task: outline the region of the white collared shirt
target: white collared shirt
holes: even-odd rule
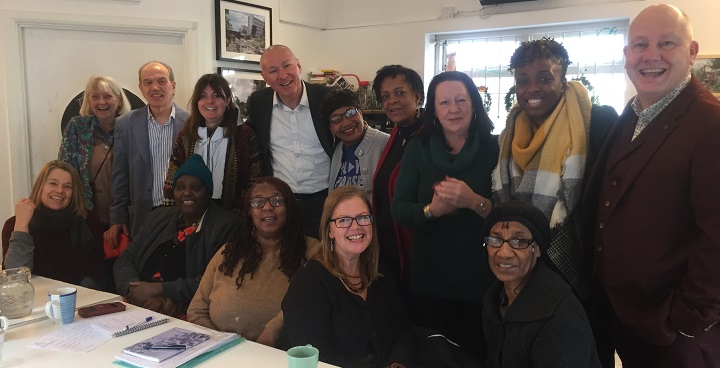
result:
[[[162,205],[164,197],[163,192],[163,188],[169,166],[169,161],[175,139],[174,131],[175,111],[175,106],[173,103],[170,115],[167,122],[161,123],[155,120],[148,106],[148,129],[152,171],[152,197],[153,207]]]
[[[211,172],[214,185],[212,199],[221,199],[222,192],[228,142],[228,138],[224,137],[225,131],[225,127],[217,127],[212,136],[208,140],[206,127],[198,127],[198,134],[200,138],[195,144],[194,153],[199,154]]]
[[[317,192],[328,188],[329,169],[331,161],[321,144],[314,126],[304,83],[303,84],[303,93],[299,104],[295,109],[291,109],[282,103],[276,93],[274,93],[270,135],[270,151],[273,158],[273,164],[274,175],[288,184],[294,193],[308,194]]]

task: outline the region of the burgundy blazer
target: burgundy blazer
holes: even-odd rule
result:
[[[600,186],[595,225],[594,273],[604,288],[620,322],[637,336],[653,345],[666,346],[675,344],[677,339],[685,339],[678,331],[694,336],[700,346],[714,346],[712,356],[720,356],[720,307],[720,103],[694,76],[688,85],[645,129],[634,141],[630,142],[637,118],[629,103],[601,150],[599,162],[605,162],[605,166],[596,167],[593,175]]]

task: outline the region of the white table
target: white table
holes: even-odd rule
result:
[[[202,328],[188,322],[172,318],[170,322],[120,337],[114,338],[89,353],[78,353],[36,349],[27,347],[27,345],[60,328],[47,318],[35,318],[21,324],[17,324],[6,333],[0,368],[17,367],[118,367],[112,364],[115,355],[119,353],[126,347],[175,327],[180,327],[191,330],[202,331]],[[249,341],[244,341],[239,344],[202,363],[201,367],[233,367],[246,368],[287,367],[286,352]],[[78,307],[81,301],[86,305],[109,300],[118,300],[120,296],[78,287]],[[35,286],[48,287],[44,292],[36,289],[36,304],[33,310],[33,316],[37,310],[43,309],[47,299],[47,290],[58,286],[78,286],[64,284],[53,280],[33,277]],[[319,367],[326,368],[334,366],[320,362]],[[126,303],[128,310],[141,308]],[[38,298],[37,294],[43,294],[46,298]],[[76,315],[76,322],[83,319]]]
[[[48,300],[48,291],[54,289],[62,287],[73,287],[77,288],[77,292],[76,307],[78,308],[99,303],[116,301],[120,301],[122,297],[118,295],[90,289],[84,287],[66,283],[39,276],[32,276],[31,281],[35,289],[35,297],[31,314],[23,318],[10,319],[10,329],[39,321],[48,319],[45,313],[44,307]]]

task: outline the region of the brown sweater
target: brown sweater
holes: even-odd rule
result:
[[[281,309],[280,305],[289,285],[289,279],[280,269],[279,251],[271,254],[264,254],[252,279],[246,275],[241,288],[237,289],[236,280],[243,262],[239,261],[230,277],[217,269],[223,260],[222,252],[224,247],[217,252],[208,265],[195,295],[189,306],[187,313],[187,321],[203,326],[217,330],[237,333],[254,342],[266,327],[271,328],[277,336],[282,325],[282,318],[278,316]],[[320,244],[315,238],[307,238],[307,246],[306,257],[310,258],[318,251]]]

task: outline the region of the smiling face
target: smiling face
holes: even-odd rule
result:
[[[284,204],[277,207],[273,207],[268,199],[261,208],[250,208],[250,214],[258,237],[267,238],[276,238],[281,237],[283,229],[286,223],[286,205]],[[253,188],[250,198],[262,197],[267,199],[276,196],[282,196],[282,194],[274,185],[267,183],[260,183]]]
[[[329,117],[330,121],[329,127],[333,135],[340,139],[346,147],[351,146],[361,141],[364,135],[365,130],[365,126],[361,110],[351,106],[345,106],[337,109],[332,112]],[[356,109],[357,112],[351,117],[344,116],[350,109]],[[333,120],[340,119],[336,122]]]
[[[176,181],[174,189],[174,198],[185,220],[191,222],[200,220],[205,211],[209,207],[210,196],[207,189],[199,179],[190,175],[183,175]]]
[[[92,113],[101,123],[105,125],[113,123],[117,115],[117,111],[121,106],[121,98],[108,89],[105,91],[100,90],[92,91],[89,95],[90,103],[89,103]]]
[[[361,226],[354,220],[349,228],[339,228],[331,221],[329,228],[329,237],[335,242],[335,252],[341,257],[345,259],[357,259],[369,246],[373,236],[373,225]],[[348,217],[354,218],[359,215],[371,215],[370,210],[362,199],[358,197],[352,197],[339,202],[332,214],[331,218]]]
[[[473,115],[471,99],[468,92],[463,83],[459,81],[452,80],[442,82],[437,85],[435,92],[435,113],[440,123],[445,134],[458,135],[467,137],[469,130],[471,120]]]
[[[161,111],[171,108],[176,84],[174,81],[170,81],[170,73],[162,64],[154,63],[150,63],[143,68],[140,74],[140,81],[139,88],[151,109]]]
[[[628,34],[628,45],[623,49],[626,59],[625,68],[629,78],[635,86],[642,106],[646,108],[657,102],[681,84],[688,75],[698,53],[698,43],[692,40],[692,31],[687,20],[679,10],[667,5],[654,5],[643,10],[631,23]]]
[[[287,106],[293,108],[297,107],[296,103],[299,103],[303,89],[301,73],[302,69],[299,61],[294,55],[291,50],[285,47],[277,46],[268,48],[262,56],[260,61],[263,79],[278,95],[281,101]]]
[[[47,178],[43,184],[40,196],[40,200],[44,207],[53,210],[61,210],[67,207],[70,203],[73,195],[72,184],[72,177],[67,171],[55,168],[51,170]]]
[[[544,121],[553,111],[559,102],[562,96],[567,83],[562,74],[562,67],[558,61],[550,58],[536,58],[532,63],[518,67],[515,72],[515,76],[516,94],[520,108],[525,112],[533,123],[537,126],[541,125]]]
[[[411,86],[407,81],[404,75],[397,75],[393,77],[388,77],[382,80],[380,88],[380,96],[382,108],[389,120],[395,124],[401,126],[409,126],[416,122],[416,115],[420,105],[420,95],[414,92]]]
[[[506,290],[515,290],[517,293],[525,283],[535,265],[540,254],[540,250],[535,243],[531,244],[527,249],[512,249],[506,241],[499,247],[487,246],[490,269],[497,278],[504,283]],[[489,236],[505,239],[521,238],[522,239],[533,239],[532,234],[528,228],[521,223],[516,221],[499,221],[491,229]]]
[[[218,126],[222,120],[224,114],[229,103],[229,99],[214,91],[210,85],[208,85],[203,90],[198,101],[198,109],[205,120],[205,123],[208,128],[212,128]]]

